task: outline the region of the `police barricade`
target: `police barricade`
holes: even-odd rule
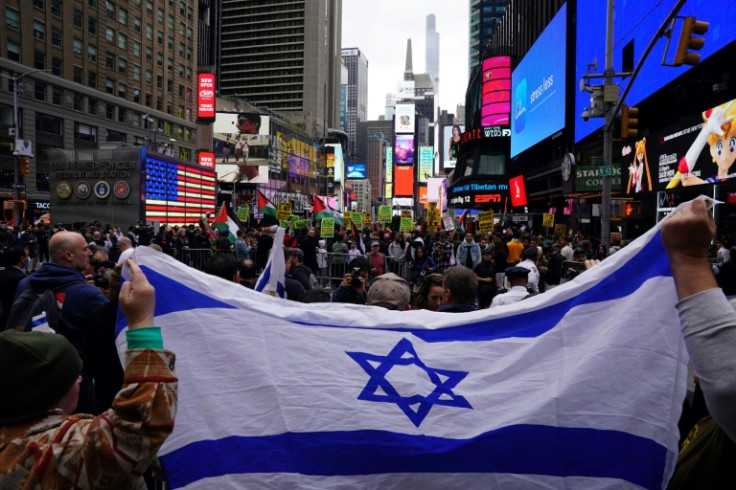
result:
[[[174,255],[176,259],[185,264],[200,271],[204,269],[204,266],[208,259],[213,255],[213,251],[210,249],[201,249],[181,248],[183,249],[176,250]]]
[[[409,269],[407,264],[403,258],[399,259],[386,255],[385,260],[385,266],[384,270],[387,274],[390,272],[396,274],[401,277],[409,280]]]

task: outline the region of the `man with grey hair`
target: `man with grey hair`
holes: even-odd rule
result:
[[[446,291],[446,302],[438,308],[437,312],[467,312],[476,310],[475,302],[478,282],[475,273],[469,268],[462,266],[454,266],[447,269],[444,274],[443,285]]]

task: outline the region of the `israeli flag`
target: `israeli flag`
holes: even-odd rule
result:
[[[306,305],[264,295],[191,269],[164,254],[139,246],[135,257],[156,289],[155,323],[162,327],[164,345],[177,354],[179,404],[174,431],[159,454],[171,488],[336,488],[384,489],[519,488],[599,489],[604,488],[664,488],[672,473],[678,449],[677,423],[686,389],[687,358],[676,308],[677,295],[658,226],[597,266],[553,290],[512,305],[459,314],[419,311],[397,312],[375,307],[335,304]],[[118,347],[125,348],[124,323],[118,325]]]
[[[278,227],[276,232],[271,250],[269,252],[269,257],[265,268],[254,286],[254,290],[258,292],[263,292],[281,298],[286,298],[285,281],[286,270],[283,244],[285,232],[284,228]]]

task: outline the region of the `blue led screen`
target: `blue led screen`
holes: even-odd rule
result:
[[[622,72],[622,49],[633,40],[634,64],[638,62],[654,34],[675,4],[677,0],[663,0],[657,3],[628,0],[618,0],[615,5],[616,11],[614,23],[614,71]],[[607,0],[586,0],[577,2],[576,78],[574,83],[576,87],[587,69],[587,65],[597,58],[598,70],[593,73],[602,73],[605,67],[605,29]],[[736,2],[729,1],[716,3],[704,0],[688,0],[677,15],[684,16],[694,16],[698,19],[711,23],[705,36],[705,46],[699,51],[702,61],[734,40],[733,21],[736,17]],[[666,37],[662,37],[657,42],[638,75],[625,102],[630,106],[634,106],[690,69],[689,64],[678,67],[667,67],[660,64],[665,51]],[[590,93],[575,90],[575,138],[576,142],[601,127],[604,118],[591,118],[587,123],[579,116],[590,104]],[[671,63],[682,26],[680,19],[676,24],[666,60]],[[616,79],[622,92],[629,80]],[[602,83],[600,79],[593,79],[592,84]]]
[[[565,77],[566,15],[567,5],[565,3],[514,71],[512,75],[511,158],[564,127],[565,121]]]

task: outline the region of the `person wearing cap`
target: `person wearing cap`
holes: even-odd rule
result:
[[[0,403],[0,488],[146,488],[141,476],[148,467],[164,441],[172,433],[177,404],[177,378],[173,371],[174,353],[164,350],[160,329],[152,326],[156,292],[133,260],[128,260],[132,278],[123,285],[120,295],[120,308],[128,320],[125,382],[110,410],[99,416],[79,414],[71,415],[75,410],[80,389],[82,361],[73,345],[64,336],[40,332],[20,332],[12,329],[0,333],[0,384],[5,392]]]
[[[510,285],[510,289],[505,293],[495,296],[492,301],[491,306],[492,307],[516,303],[527,297],[530,294],[527,288],[528,276],[530,272],[528,268],[517,266],[506,268],[505,274],[506,278]]]
[[[371,276],[375,278],[385,273],[385,255],[380,252],[380,242],[377,240],[373,240],[370,245],[370,251],[367,255],[370,262],[371,270]]]
[[[489,307],[497,289],[496,285],[495,270],[492,258],[493,254],[492,248],[488,247],[481,252],[481,261],[474,270],[478,283],[478,309],[484,309]]]
[[[474,272],[466,267],[462,266],[455,266],[447,269],[444,275],[443,284],[445,290],[446,298],[445,303],[438,307],[437,312],[463,313],[462,312],[476,311],[475,303],[478,283]]]
[[[522,253],[523,260],[516,265],[528,269],[529,271],[527,288],[534,293],[539,293],[540,272],[537,264],[539,257],[538,247],[534,246],[528,246]]]
[[[312,288],[310,279],[310,275],[314,272],[310,268],[303,263],[304,259],[304,254],[302,250],[298,248],[291,248],[288,259],[289,263],[289,277],[299,282],[303,286],[305,291]]]
[[[374,280],[368,293],[367,294],[366,305],[379,306],[391,310],[403,311],[411,309],[410,302],[411,295],[408,281],[394,273],[385,273]]]

